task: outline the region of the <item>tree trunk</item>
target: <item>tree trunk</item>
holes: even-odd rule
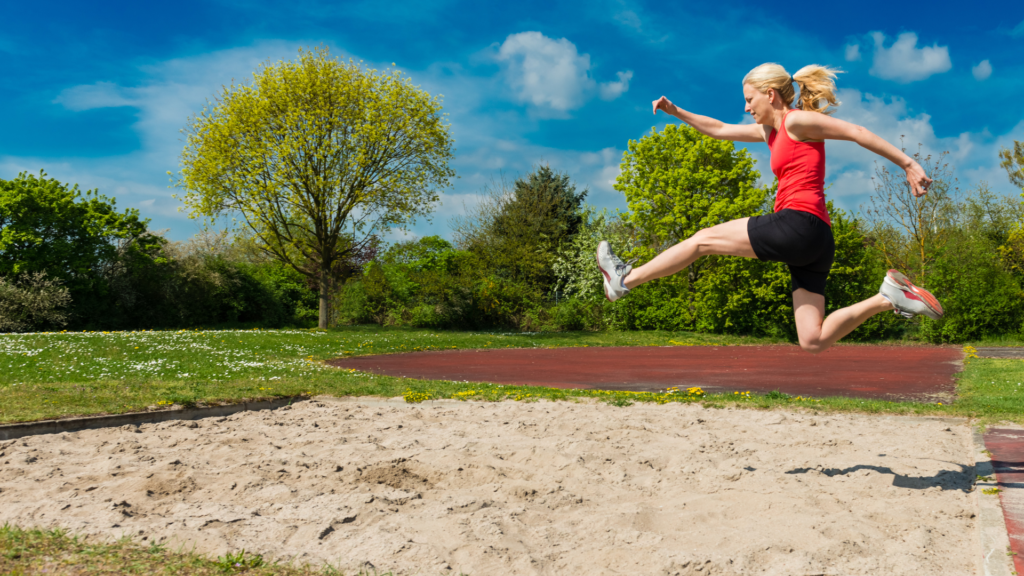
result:
[[[318,327],[325,330],[328,326],[329,312],[329,276],[325,270],[321,268],[319,281],[320,289],[319,316]]]

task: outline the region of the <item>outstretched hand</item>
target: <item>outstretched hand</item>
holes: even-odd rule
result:
[[[668,114],[672,114],[672,112],[675,108],[674,104],[665,97],[663,96],[657,100],[652,102],[653,110],[653,114],[657,115],[656,114],[659,109]]]
[[[923,169],[918,163],[914,162],[911,166],[907,168],[907,180],[912,192],[915,197],[920,197],[926,194],[929,187],[932,184],[933,180],[929,178]]]

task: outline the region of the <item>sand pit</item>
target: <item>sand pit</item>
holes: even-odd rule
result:
[[[210,555],[243,549],[310,563],[328,562],[352,573],[363,567],[400,574],[716,575],[895,574],[963,575],[980,573],[980,558],[974,505],[971,436],[968,425],[925,419],[702,409],[693,405],[635,405],[624,409],[601,404],[541,403],[448,403],[439,405],[395,406],[316,400],[275,411],[250,412],[222,418],[32,437],[0,443],[0,521],[31,527],[63,526],[79,533],[184,543]]]

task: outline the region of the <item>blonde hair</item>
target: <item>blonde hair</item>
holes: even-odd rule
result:
[[[807,65],[791,76],[781,65],[774,63],[765,63],[751,70],[743,79],[743,84],[749,84],[764,94],[770,89],[774,89],[787,107],[791,106],[797,94],[793,86],[794,80],[801,91],[795,107],[802,110],[831,114],[840,103],[835,96],[836,88],[835,79],[840,70],[818,65]]]

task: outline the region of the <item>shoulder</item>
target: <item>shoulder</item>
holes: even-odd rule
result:
[[[828,117],[821,113],[806,111],[798,109],[792,109],[787,114],[785,118],[785,124],[786,128],[808,126],[816,125]]]
[[[818,132],[814,129],[820,127],[831,118],[821,113],[794,109],[787,114],[784,122],[786,130],[792,139],[800,141],[822,141],[811,136],[808,132]]]

